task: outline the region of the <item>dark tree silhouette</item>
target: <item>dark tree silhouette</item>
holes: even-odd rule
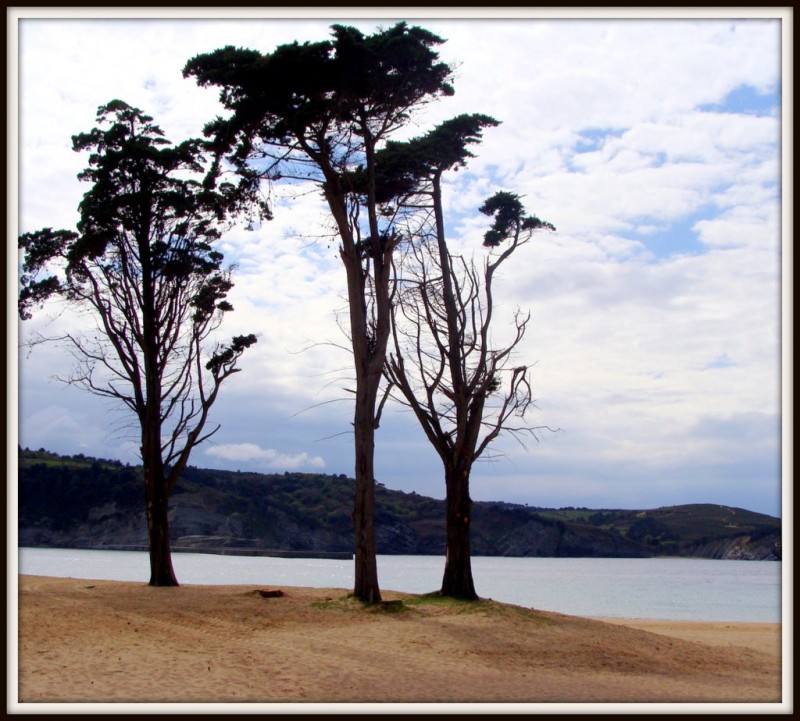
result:
[[[493,283],[495,272],[539,228],[555,229],[552,224],[527,216],[517,195],[499,192],[486,201],[479,211],[495,218],[492,228],[485,235],[484,245],[489,248],[507,247],[490,255],[481,272],[474,261],[451,255],[446,242],[442,201],[441,178],[444,171],[464,164],[471,155],[466,146],[479,141],[484,128],[498,123],[487,116],[471,115],[447,121],[422,138],[386,146],[383,165],[387,201],[405,194],[397,210],[410,206],[416,227],[401,266],[402,284],[393,318],[393,351],[388,354],[385,373],[414,414],[443,463],[446,489],[446,561],[441,594],[468,599],[477,599],[471,570],[470,539],[471,501],[468,488],[472,466],[503,430],[514,435],[536,432],[523,419],[532,402],[527,366],[510,367],[511,355],[523,337],[530,317],[517,312],[514,321],[515,332],[511,342],[496,348],[491,339],[494,304]]]
[[[167,503],[194,447],[218,430],[205,431],[209,412],[224,380],[237,371],[237,362],[244,351],[257,341],[254,335],[236,336],[227,344],[210,346],[210,337],[232,306],[225,298],[232,286],[229,270],[222,267],[223,255],[211,247],[220,236],[222,221],[236,203],[232,185],[214,189],[186,178],[204,171],[200,140],[171,145],[151,117],[117,99],[98,109],[98,128],[72,137],[74,151],[90,151],[89,167],[78,177],[93,184],[80,203],[77,231],[45,229],[20,235],[19,244],[24,253],[18,311],[23,319],[31,318],[32,308],[55,296],[81,310],[89,310],[97,325],[93,332],[71,332],[53,340],[65,341],[79,363],[68,382],[121,403],[136,417],[140,432],[151,567],[150,585],[178,586],[171,560]]]
[[[354,438],[356,488],[353,513],[355,536],[355,597],[367,602],[380,602],[374,532],[374,447],[381,406],[379,398],[390,325],[393,288],[392,255],[401,238],[391,221],[378,213],[376,151],[391,135],[408,123],[412,110],[439,96],[452,94],[450,67],[440,62],[434,48],[444,41],[426,30],[401,23],[367,37],[355,28],[333,25],[331,41],[285,44],[268,54],[228,47],[191,59],[184,69],[184,76],[194,76],[199,84],[221,86],[220,102],[232,113],[207,125],[206,133],[221,162],[223,155],[236,167],[242,188],[251,192],[264,180],[299,179],[319,184],[336,227],[347,280],[349,329],[355,375]],[[363,177],[362,192],[354,193],[351,174],[360,166]]]

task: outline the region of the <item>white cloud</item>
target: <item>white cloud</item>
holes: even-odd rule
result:
[[[211,446],[205,450],[205,454],[233,462],[242,462],[262,465],[272,469],[325,468],[325,461],[319,456],[311,456],[305,452],[297,454],[284,454],[272,449],[265,449],[253,443],[231,443]]]

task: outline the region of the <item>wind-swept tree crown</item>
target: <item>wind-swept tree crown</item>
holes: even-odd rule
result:
[[[150,116],[118,99],[97,109],[98,128],[72,137],[74,151],[90,151],[88,167],[78,175],[79,179],[93,183],[80,202],[77,232],[47,228],[20,236],[19,245],[25,251],[19,301],[21,317],[30,317],[32,307],[59,293],[73,301],[91,290],[90,265],[94,265],[109,277],[116,273],[150,274],[155,282],[165,281],[183,288],[190,277],[207,279],[196,285],[195,305],[204,319],[216,310],[228,310],[222,300],[232,285],[221,267],[223,256],[211,246],[220,236],[219,222],[229,205],[228,185],[214,191],[187,177],[202,172],[202,141],[192,139],[173,146]],[[64,261],[64,280],[52,275],[40,278],[52,261]],[[218,301],[211,309],[205,301],[211,295]]]
[[[419,190],[420,185],[436,174],[465,166],[468,159],[475,156],[467,146],[480,143],[484,128],[499,126],[500,122],[485,114],[462,114],[440,124],[423,136],[403,142],[390,140],[376,155],[376,201],[383,203]],[[361,166],[349,175],[354,192],[364,192],[367,181],[365,169]]]
[[[494,217],[493,226],[485,233],[483,245],[487,247],[497,247],[503,242],[521,231],[543,229],[556,230],[555,226],[534,216],[524,216],[524,207],[518,194],[505,191],[499,191],[485,201],[479,210],[483,214]]]
[[[331,41],[282,44],[271,53],[262,54],[257,51],[228,46],[193,58],[184,66],[183,75],[194,77],[201,86],[215,85],[221,88],[219,101],[234,114],[226,118],[218,118],[207,125],[205,131],[215,151],[221,153],[233,151],[232,160],[243,162],[253,150],[252,140],[284,144],[294,138],[316,133],[317,150],[322,150],[330,134],[347,126],[357,135],[366,131],[378,138],[405,122],[411,109],[437,96],[453,94],[450,67],[440,62],[434,48],[445,41],[428,31],[402,23],[369,36],[352,27],[333,25]]]
[[[229,344],[207,343],[225,313],[234,309],[226,297],[233,286],[230,269],[222,267],[223,254],[213,248],[234,195],[226,184],[216,189],[191,177],[202,177],[205,157],[202,140],[189,140],[173,146],[148,115],[120,100],[114,100],[97,110],[98,127],[73,137],[73,150],[90,152],[87,168],[77,177],[92,184],[79,205],[77,231],[46,228],[22,234],[18,242],[23,255],[19,300],[19,316],[30,319],[33,307],[55,296],[94,314],[96,330],[69,331],[55,340],[65,342],[79,361],[77,373],[68,381],[99,395],[123,401],[145,425],[156,418],[160,427],[154,431],[159,454],[164,449],[164,465],[173,465],[169,483],[173,486],[193,447],[203,440],[201,433],[222,381],[237,371],[237,360],[257,339],[254,334],[235,336]],[[201,356],[206,357],[207,381],[201,377]],[[171,422],[163,446],[161,431]]]

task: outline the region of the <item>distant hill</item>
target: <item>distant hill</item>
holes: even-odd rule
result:
[[[547,509],[500,502],[474,502],[472,525],[472,549],[475,556],[627,557],[682,556],[774,561],[781,558],[781,520],[743,509],[707,504],[687,505],[644,510]],[[263,549],[301,553],[349,553],[353,548],[351,514],[354,480],[343,475],[294,473],[268,474],[203,469],[188,467],[171,500],[170,524],[174,549]],[[19,546],[85,548],[140,547],[147,545],[141,469],[112,460],[55,454],[44,451],[19,450]],[[445,501],[377,486],[376,497],[376,533],[378,554],[442,555],[445,547]]]

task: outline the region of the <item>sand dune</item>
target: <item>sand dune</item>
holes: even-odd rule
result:
[[[776,624],[688,623],[642,621],[601,621],[536,611],[489,601],[472,604],[399,593],[384,593],[391,602],[365,608],[341,589],[237,586],[185,586],[165,590],[138,583],[19,576],[19,702],[262,702],[374,703],[378,702],[489,703],[606,702],[781,702],[780,626]],[[282,590],[283,596],[264,598],[259,590]]]

